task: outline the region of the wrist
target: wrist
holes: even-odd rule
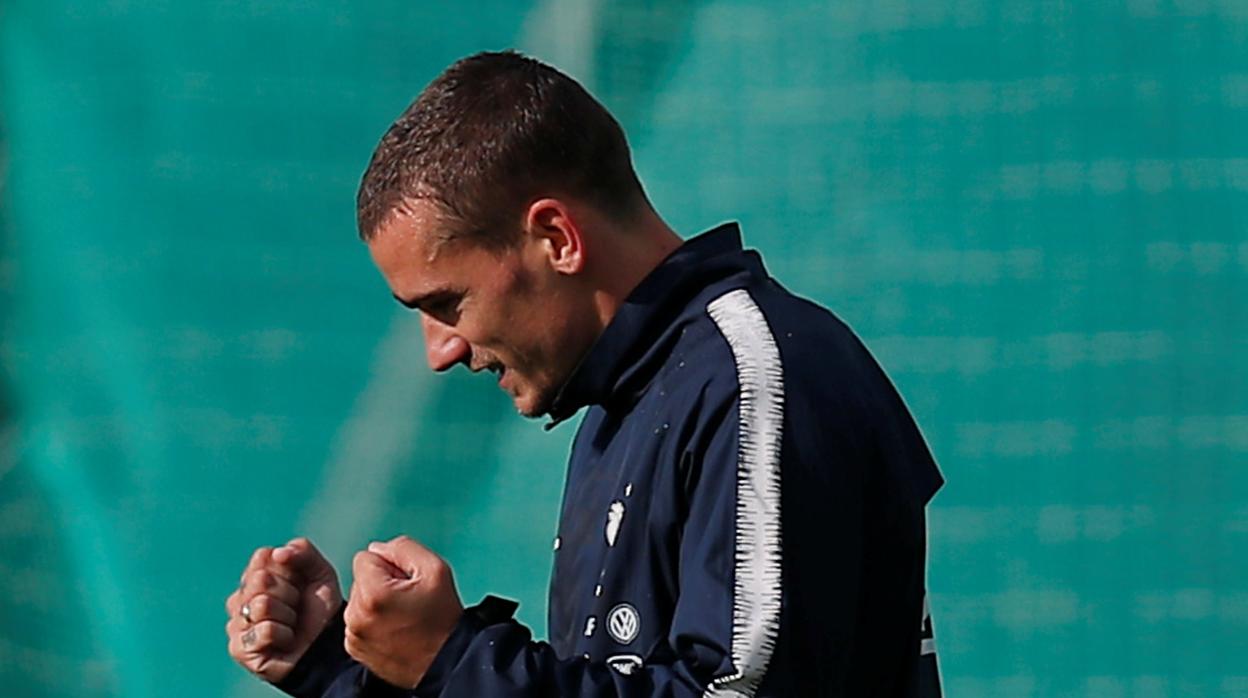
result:
[[[421,698],[441,695],[443,687],[474,639],[487,627],[501,623],[510,622],[519,603],[495,596],[486,596],[481,602],[462,611],[454,627],[424,672],[420,681],[416,686],[415,695]]]
[[[299,696],[321,696],[336,677],[352,665],[353,661],[346,653],[343,647],[343,638],[345,634],[345,624],[343,616],[346,604],[341,604],[327,625],[298,659],[291,670],[281,679],[273,683],[275,687],[290,695]]]

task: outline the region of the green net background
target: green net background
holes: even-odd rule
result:
[[[576,75],[621,117],[655,204],[686,235],[733,218],[783,282],[836,310],[866,338],[909,400],[950,481],[931,507],[930,589],[948,696],[1248,696],[1248,3],[1239,0],[726,2],[489,2],[445,7],[413,2],[5,2],[0,3],[0,687],[12,696],[263,696],[272,692],[244,675],[225,654],[222,605],[251,549],[306,532],[343,568],[369,539],[410,532],[449,557],[467,600],[491,591],[521,599],[520,617],[544,635],[544,598],[570,425],[548,433],[518,417],[489,381],[427,373],[415,317],[398,311],[354,236],[353,190],[376,139],[421,87],[450,61],[477,50],[519,46]]]

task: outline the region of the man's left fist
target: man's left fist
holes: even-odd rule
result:
[[[404,535],[383,543],[375,542],[355,556],[353,563],[354,580],[345,614],[346,631],[344,645],[347,653],[387,682],[402,688],[414,688],[420,681],[460,619],[463,609],[449,565],[429,549]]]

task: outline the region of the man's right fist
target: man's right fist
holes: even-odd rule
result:
[[[229,619],[225,627],[230,655],[247,670],[274,684],[285,677],[341,608],[343,599],[337,574],[333,567],[306,538],[296,538],[280,548],[263,547],[256,550],[243,572],[238,589],[227,597],[226,609]]]

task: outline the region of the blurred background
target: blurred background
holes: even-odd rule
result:
[[[349,576],[350,555],[373,539],[409,532],[450,559],[466,601],[490,592],[521,599],[520,617],[543,637],[550,552],[572,423],[548,433],[519,417],[491,381],[427,373],[416,318],[394,304],[354,233],[353,192],[373,147],[392,119],[447,63],[477,50],[519,47],[577,77],[618,116],[633,142],[637,167],[658,209],[686,236],[733,218],[787,286],[834,309],[866,339],[908,400],[949,480],[931,505],[929,584],[947,696],[1248,696],[1248,70],[1248,2],[1237,0],[1022,1],[1018,0],[725,1],[224,2],[0,1],[0,683],[6,696],[271,696],[226,656],[222,607],[253,547],[309,534]]]

